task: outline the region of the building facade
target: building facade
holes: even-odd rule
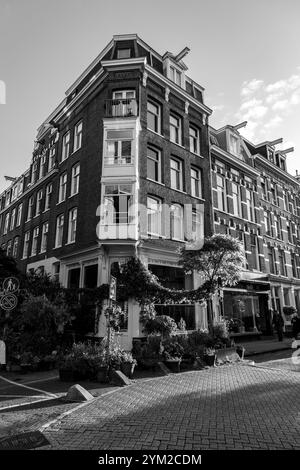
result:
[[[272,311],[278,311],[283,315],[287,328],[290,323],[289,318],[284,316],[283,306],[294,306],[299,310],[299,288],[300,284],[298,232],[300,211],[299,210],[299,180],[288,173],[286,167],[286,155],[294,149],[276,150],[276,144],[281,143],[282,139],[255,145],[242,137],[239,130],[248,123],[244,122],[236,126],[226,126],[218,130],[210,128],[212,171],[212,187],[215,233],[226,233],[238,238],[244,245],[246,260],[240,283],[233,288],[225,288],[222,293],[222,298],[216,299],[215,306],[216,315],[223,314],[228,320],[232,319],[240,322],[240,334],[270,333],[272,324]]]
[[[112,40],[67,91],[64,100],[39,127],[30,166],[0,197],[1,247],[16,258],[22,271],[39,270],[52,274],[66,287],[95,287],[108,282],[116,264],[120,265],[133,255],[138,256],[166,285],[181,288],[198,286],[201,280],[196,276],[186,277],[178,264],[178,248],[183,244],[212,234],[208,117],[212,111],[204,104],[202,87],[188,77],[187,68],[182,60],[189,50],[185,49],[175,56],[169,52],[161,56],[136,35],[114,36]],[[158,312],[170,314],[177,322],[183,316],[189,330],[207,326],[205,305],[177,306],[157,306]],[[132,301],[128,307],[128,322],[122,333],[123,345],[129,346],[133,337],[141,335],[137,305]],[[104,334],[104,318],[100,317],[99,334]]]

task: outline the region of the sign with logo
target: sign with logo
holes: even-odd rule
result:
[[[109,293],[109,299],[112,300],[116,301],[116,295],[117,279],[115,277],[111,276],[110,282]]]
[[[14,293],[19,290],[20,284],[18,279],[14,277],[7,277],[3,282],[2,286],[2,290],[6,293]]]
[[[17,306],[18,300],[15,294],[6,294],[6,293],[1,297],[0,302],[0,306],[3,310],[8,311],[12,310]]]

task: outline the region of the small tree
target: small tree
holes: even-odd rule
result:
[[[16,276],[18,277],[20,273],[17,267],[17,264],[14,258],[10,256],[7,256],[5,252],[1,247],[0,249],[0,279],[3,278],[10,276]]]
[[[211,300],[212,296],[220,288],[237,284],[240,279],[241,273],[245,260],[244,249],[242,244],[238,240],[228,235],[216,234],[211,237],[205,239],[203,246],[199,249],[194,249],[182,247],[180,261],[186,273],[198,272],[202,277],[203,281],[207,283],[207,294],[209,305],[208,319],[210,328],[212,327],[212,315]]]

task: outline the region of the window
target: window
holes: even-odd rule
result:
[[[17,213],[16,226],[19,227],[21,225],[22,211],[23,204],[20,204],[18,207]]]
[[[280,275],[285,276],[286,276],[285,263],[285,254],[283,250],[278,250],[279,267],[279,271]]]
[[[32,165],[31,182],[33,185],[36,182],[37,178],[37,161],[35,161]]]
[[[6,193],[5,198],[5,207],[6,207],[10,204],[11,200],[11,193],[10,191]]]
[[[7,246],[6,251],[7,256],[11,256],[12,254],[12,240],[10,240],[7,242]]]
[[[257,270],[259,265],[258,248],[258,241],[256,236],[254,235],[250,235],[251,256],[250,254],[250,256],[252,260],[252,268],[256,270]],[[249,256],[248,254],[247,257]]]
[[[42,155],[40,159],[40,164],[39,175],[39,179],[43,178],[45,175],[46,158],[46,155]]]
[[[23,253],[23,258],[27,258],[28,256],[29,249],[30,237],[30,231],[27,231],[24,236],[24,240]]]
[[[16,214],[16,208],[14,208],[11,214],[10,225],[10,230],[13,230],[15,226]]]
[[[180,145],[182,144],[182,123],[180,118],[175,116],[175,115],[170,114],[170,139],[171,141]]]
[[[248,220],[253,221],[254,221],[254,217],[253,202],[253,196],[252,192],[248,189],[246,189],[246,198],[247,212],[247,216]]]
[[[194,197],[202,198],[202,182],[201,171],[200,169],[192,168],[191,169],[191,195]]]
[[[8,212],[5,216],[4,227],[3,233],[4,235],[8,233],[9,225],[10,215]]]
[[[236,155],[239,155],[239,138],[236,136],[232,134],[230,134],[230,152]]]
[[[33,214],[34,197],[33,196],[29,198],[28,205],[27,217],[27,221],[31,219]]]
[[[275,234],[275,237],[281,239],[282,239],[281,228],[281,220],[276,216],[278,215],[274,215]]]
[[[70,131],[63,136],[62,145],[62,161],[63,161],[69,157],[70,149]]]
[[[64,219],[64,215],[62,214],[63,215],[59,215],[56,220],[56,229],[55,244],[55,248],[60,247],[62,246],[63,238]]]
[[[132,148],[133,132],[130,128],[126,130],[111,130],[107,131],[107,154],[105,158],[105,164],[111,165],[118,164],[122,165],[132,163]]]
[[[200,155],[200,131],[194,127],[189,126],[189,139],[190,151],[198,155]]]
[[[217,204],[218,209],[224,211],[226,210],[225,201],[225,182],[223,177],[219,175],[216,176],[217,190],[217,194],[218,206]]]
[[[233,210],[233,215],[240,217],[240,201],[239,192],[239,188],[238,184],[233,182],[232,185],[232,192]]]
[[[39,232],[39,227],[35,227],[37,228],[34,228],[33,233],[32,247],[31,252],[31,256],[35,256],[37,253],[38,240]]]
[[[181,86],[181,81],[182,73],[174,67],[172,66],[170,66],[170,79],[175,83],[180,86]]]
[[[117,59],[126,59],[131,57],[131,49],[129,48],[124,48],[122,49],[118,49],[117,52]]]
[[[200,211],[196,209],[192,209],[192,236],[193,240],[197,240],[198,241],[202,236],[202,224],[201,213]]]
[[[162,203],[160,199],[152,197],[148,197],[147,200],[147,213],[148,229],[148,233],[149,235],[160,236],[162,235]]]
[[[49,223],[47,222],[43,224],[42,229],[41,247],[41,248],[40,252],[42,253],[46,252],[47,248],[48,237],[49,229]]]
[[[269,272],[273,274],[275,274],[275,270],[274,255],[274,249],[271,247],[269,247],[268,250],[269,268]]]
[[[147,150],[147,177],[152,180],[158,182],[162,182],[162,174],[161,170],[162,166],[161,155],[161,151],[152,147],[148,147]]]
[[[267,235],[271,235],[271,227],[269,214],[265,211],[264,212],[264,218],[265,230]]]
[[[288,194],[285,190],[283,193],[284,209],[287,211],[289,211],[289,201]]]
[[[135,99],[135,90],[120,90],[118,91],[114,91],[113,94],[113,100],[130,100]]]
[[[43,190],[41,190],[37,193],[36,210],[36,216],[38,216],[40,214],[42,205],[43,194]]]
[[[73,209],[69,211],[68,231],[68,243],[74,243],[76,238],[77,217],[77,208],[73,208]]]
[[[268,200],[268,194],[267,189],[266,182],[265,180],[261,180],[262,195],[263,199]]]
[[[112,224],[116,225],[123,224],[127,224],[131,222],[130,219],[129,209],[132,204],[133,200],[132,189],[132,185],[122,184],[118,185],[106,185],[105,188],[104,204],[105,212],[105,221],[108,225]]]
[[[291,243],[293,243],[292,235],[291,231],[291,227],[289,222],[287,222],[287,227],[288,241]]]
[[[45,208],[44,210],[46,211],[50,209],[51,202],[52,190],[52,185],[51,183],[46,186],[45,204]]]
[[[48,170],[49,172],[54,168],[55,164],[55,161],[56,149],[54,144],[50,149],[49,156]]]
[[[157,133],[161,134],[161,106],[151,101],[147,101],[147,128]]]
[[[12,256],[15,258],[19,257],[18,256],[19,239],[18,235],[17,238],[16,236],[13,243]]]
[[[71,190],[71,197],[79,192],[79,188],[80,170],[80,164],[76,164],[72,169],[72,173]]]
[[[81,120],[78,124],[76,124],[74,132],[74,145],[73,152],[74,152],[81,148],[82,144],[82,136],[83,124]]]
[[[66,198],[67,180],[67,173],[65,173],[60,177],[59,190],[59,197],[58,201],[59,203],[64,201]]]
[[[182,161],[172,158],[170,160],[171,181],[171,187],[172,189],[183,190],[183,166]]]
[[[184,222],[183,215],[183,207],[178,204],[172,204],[170,208],[170,221],[171,237],[172,239],[183,240],[184,238],[184,230],[183,226]]]

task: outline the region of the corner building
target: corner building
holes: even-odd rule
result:
[[[194,239],[200,240],[212,234],[212,229],[208,118],[212,111],[204,104],[204,89],[187,76],[187,68],[182,58],[190,51],[186,48],[176,55],[168,52],[161,56],[136,35],[132,35],[114,36],[112,40],[67,91],[64,99],[39,128],[30,167],[19,177],[14,179],[11,185],[0,197],[1,247],[16,258],[22,270],[37,269],[51,273],[66,287],[95,287],[108,282],[116,266],[121,266],[130,256],[137,255],[167,286],[179,288],[200,286],[200,279],[195,275],[186,277],[178,264],[178,247]],[[207,326],[206,307],[197,304],[184,306],[157,305],[158,312],[172,316],[177,322],[183,317],[189,330]],[[124,347],[131,347],[132,338],[140,336],[139,307],[133,300],[123,307],[128,310],[128,321],[121,333],[121,341]],[[104,319],[100,316],[99,335],[104,333]]]

